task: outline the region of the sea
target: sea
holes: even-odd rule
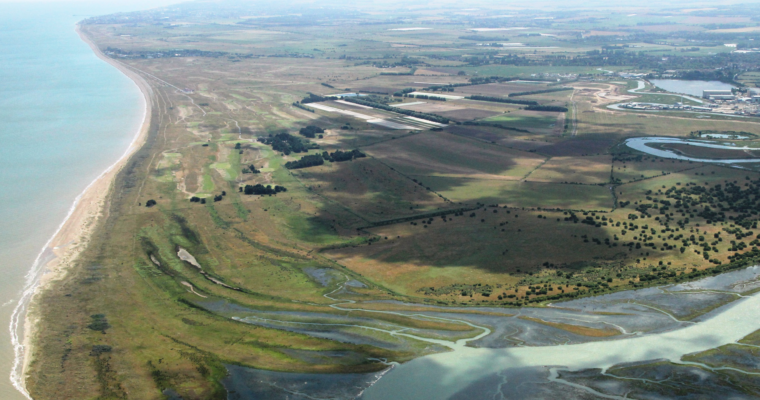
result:
[[[136,84],[112,66],[99,59],[75,32],[75,23],[89,16],[144,9],[161,5],[161,1],[97,2],[28,2],[10,3],[0,0],[0,324],[9,328],[12,314],[26,285],[38,277],[29,274],[38,255],[67,215],[75,199],[88,185],[125,152],[141,125],[144,112],[144,101]],[[0,329],[0,399],[11,400],[29,398],[16,388],[10,378],[15,359],[10,328]]]

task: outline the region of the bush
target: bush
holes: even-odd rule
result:
[[[107,345],[93,345],[90,354],[92,356],[99,356],[99,355],[104,353],[108,353],[112,351],[112,347]]]
[[[90,316],[91,322],[87,327],[92,330],[96,331],[100,331],[103,333],[111,327],[107,320],[105,314],[95,314]]]
[[[146,207],[150,208],[151,207],[155,206],[157,204],[155,200],[151,199],[146,202]]]

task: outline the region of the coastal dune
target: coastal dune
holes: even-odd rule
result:
[[[78,35],[93,51],[99,58],[113,66],[133,81],[143,95],[144,102],[142,123],[129,146],[123,155],[91,182],[75,200],[64,220],[40,252],[27,276],[23,293],[11,316],[10,332],[15,355],[14,363],[11,373],[11,382],[25,397],[30,398],[24,382],[32,356],[38,318],[35,309],[35,300],[38,294],[50,288],[50,284],[64,277],[69,269],[89,243],[91,234],[103,216],[107,216],[109,195],[115,178],[130,158],[145,142],[150,127],[153,91],[145,79],[119,62],[104,55],[100,50],[77,26]]]

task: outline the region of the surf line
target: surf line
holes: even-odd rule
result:
[[[39,287],[40,279],[44,274],[46,262],[43,261],[52,243],[71,219],[85,195],[91,188],[108,174],[117,168],[139,148],[138,144],[144,132],[149,128],[150,118],[149,110],[152,106],[150,95],[151,90],[148,85],[144,88],[128,74],[124,73],[143,95],[143,112],[142,121],[125,152],[112,164],[108,167],[91,182],[85,188],[74,200],[66,215],[53,234],[44,245],[34,261],[30,269],[25,276],[25,282],[19,299],[12,313],[9,326],[9,330],[14,354],[13,364],[11,368],[10,380],[15,389],[28,399],[33,400],[26,388],[23,374],[26,352],[24,341],[21,332],[29,305]],[[24,336],[30,333],[24,332]]]

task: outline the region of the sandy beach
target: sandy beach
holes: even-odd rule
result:
[[[151,122],[152,90],[150,86],[142,77],[119,62],[104,55],[77,26],[76,30],[82,40],[87,43],[98,57],[116,68],[132,80],[142,92],[145,102],[143,120],[130,145],[123,155],[92,182],[85,189],[74,201],[68,214],[54,235],[42,249],[26,278],[26,286],[12,316],[10,328],[15,355],[11,378],[14,387],[27,397],[31,399],[25,387],[25,379],[33,348],[37,317],[35,313],[35,301],[37,294],[50,288],[51,283],[61,279],[74,264],[83,250],[87,247],[91,235],[102,217],[107,216],[109,195],[115,178],[131,156],[145,143]],[[23,329],[19,326],[23,320]]]

